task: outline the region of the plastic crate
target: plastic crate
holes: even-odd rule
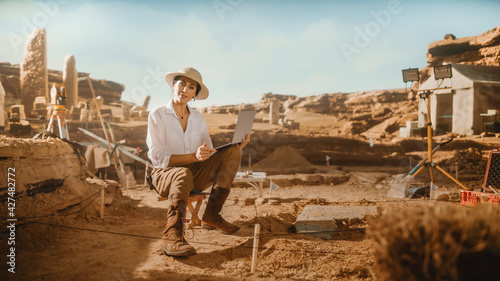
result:
[[[466,206],[475,206],[479,204],[481,204],[500,205],[500,194],[487,193],[461,190],[461,205]]]

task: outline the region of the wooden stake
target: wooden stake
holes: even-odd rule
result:
[[[128,195],[129,186],[129,182],[128,175],[126,174],[124,175],[125,181],[125,195],[128,196],[129,194]]]
[[[256,268],[258,251],[259,243],[260,228],[260,224],[257,223],[255,226],[254,239],[253,248],[252,261],[251,268],[251,272],[254,273]]]
[[[125,166],[120,156],[120,151],[119,149],[115,149],[116,159],[117,157],[120,166],[120,170],[122,174],[122,176],[126,176],[125,169],[124,171],[124,166]],[[118,145],[115,138],[114,133],[113,131],[110,123],[106,122],[108,125],[112,143]]]
[[[115,136],[110,123],[106,122],[106,125],[107,123],[109,127],[109,131],[111,138],[112,142],[116,145],[115,154],[116,159],[118,159],[120,171],[119,172],[117,171],[121,184],[123,185],[123,181],[125,181],[125,189],[126,187],[125,195],[128,196],[128,191],[129,185],[128,180],[128,176],[125,170],[125,166],[120,156],[118,147],[120,144],[116,142]]]
[[[251,153],[249,153],[249,170],[251,170]]]
[[[268,191],[268,198],[267,205],[270,205],[271,197],[271,188],[269,188]]]
[[[144,179],[144,185],[145,187],[148,186],[147,179],[147,175],[149,167],[149,162],[146,162],[145,174]]]
[[[104,216],[104,187],[101,187],[101,207],[100,216],[102,220]]]

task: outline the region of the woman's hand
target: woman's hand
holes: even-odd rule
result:
[[[250,142],[250,134],[248,134],[245,140],[244,140],[240,143],[235,145],[241,150]]]
[[[211,153],[216,151],[215,149],[207,147],[207,145],[205,142],[202,146],[198,147],[197,151],[195,155],[196,156],[196,160],[199,162],[206,160],[211,156]]]

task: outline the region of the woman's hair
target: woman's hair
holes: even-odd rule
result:
[[[195,98],[198,95],[201,90],[201,87],[199,83],[197,82],[196,81],[197,85]],[[177,76],[175,76],[173,80],[173,84],[174,84],[182,77],[184,76],[179,75]]]

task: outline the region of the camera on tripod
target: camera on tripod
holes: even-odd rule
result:
[[[64,86],[65,85],[54,83],[51,89],[51,104],[55,106],[62,106],[63,108],[67,104],[66,93]]]

